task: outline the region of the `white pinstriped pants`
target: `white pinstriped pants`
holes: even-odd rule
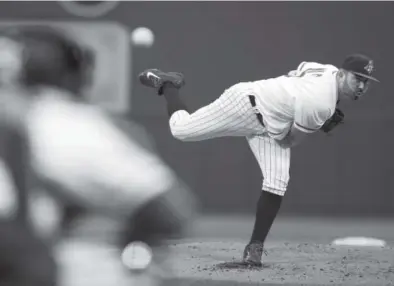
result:
[[[201,108],[190,114],[183,110],[175,112],[170,118],[169,123],[172,135],[176,138],[183,141],[200,141],[214,138],[230,136],[241,136],[246,138],[253,153],[262,171],[263,179],[262,190],[283,196],[287,188],[290,176],[289,174],[290,166],[290,148],[284,148],[268,135],[265,129],[258,120],[254,109],[251,104],[248,96],[253,95],[253,91],[249,89],[242,83],[233,86],[226,90],[220,97],[210,104]]]

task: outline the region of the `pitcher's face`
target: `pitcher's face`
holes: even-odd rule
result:
[[[370,84],[368,79],[350,72],[344,72],[344,74],[340,81],[339,87],[339,91],[342,95],[342,98],[346,98],[354,100],[356,100],[365,95],[368,90]]]

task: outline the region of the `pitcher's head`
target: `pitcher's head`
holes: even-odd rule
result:
[[[353,54],[347,57],[346,57],[338,73],[338,94],[340,99],[351,99],[356,100],[363,96],[368,90],[371,81],[379,82],[376,78],[371,75],[374,70],[374,64],[372,59],[365,55],[361,54]]]

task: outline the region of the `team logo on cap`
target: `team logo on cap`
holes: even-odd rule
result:
[[[373,62],[371,59],[369,62],[364,68],[368,73],[369,74],[371,74],[374,69]]]

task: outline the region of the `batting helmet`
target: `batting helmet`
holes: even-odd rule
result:
[[[86,76],[93,64],[93,52],[79,44],[64,32],[49,26],[24,26],[8,27],[0,32],[0,69],[8,69],[18,72],[18,77],[25,85],[29,86],[42,85],[55,86],[63,88],[68,88],[63,84],[66,77],[73,76],[83,86],[86,82]],[[18,48],[13,47],[13,51],[7,50],[7,45],[3,45],[7,40],[17,44]],[[13,60],[8,60],[3,57],[4,53]],[[15,64],[13,70],[11,64]]]

